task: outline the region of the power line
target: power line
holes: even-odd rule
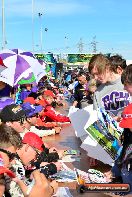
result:
[[[97,51],[97,43],[99,42],[96,42],[96,36],[94,36],[93,39],[94,40],[90,43],[93,49],[93,53],[96,53]]]
[[[80,38],[80,40],[77,44],[77,46],[79,53],[83,53],[84,48],[84,44],[82,40],[82,38]]]

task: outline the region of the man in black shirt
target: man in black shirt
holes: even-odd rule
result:
[[[92,104],[92,100],[90,96],[90,94],[88,90],[88,86],[89,76],[88,77],[86,72],[85,74],[82,70],[81,73],[80,71],[77,77],[79,83],[78,84],[75,88],[74,95],[74,99],[73,106],[80,108],[80,109],[87,106],[88,104]]]

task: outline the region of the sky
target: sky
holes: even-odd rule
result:
[[[96,53],[107,53],[118,54],[122,55],[126,59],[132,59],[132,0],[62,0],[3,0],[4,4],[4,17],[6,49],[7,48],[11,49],[15,48],[19,48],[28,51],[33,51],[33,49],[35,53],[45,53],[49,52],[56,53],[79,53],[79,45],[81,53],[93,53],[94,48],[92,43],[94,42],[96,46]],[[2,32],[2,0],[0,0],[0,7],[1,10],[0,15],[0,47],[2,48],[3,35]],[[40,12],[41,16],[38,16]],[[47,31],[44,31],[46,27]]]

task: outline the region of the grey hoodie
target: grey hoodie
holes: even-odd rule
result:
[[[110,82],[105,83],[107,84],[102,84],[99,86],[94,94],[94,98],[93,103],[94,109],[97,109],[99,107],[103,108],[107,111],[112,113],[116,116],[120,114],[127,105],[131,102],[131,98],[129,94],[129,93],[124,90],[124,87],[121,82],[121,78],[120,76],[117,80]]]

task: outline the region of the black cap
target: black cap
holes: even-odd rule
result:
[[[20,105],[12,104],[10,105],[8,105],[3,108],[0,113],[0,118],[2,122],[19,121],[22,117],[23,119],[25,116],[25,112],[21,107]]]

